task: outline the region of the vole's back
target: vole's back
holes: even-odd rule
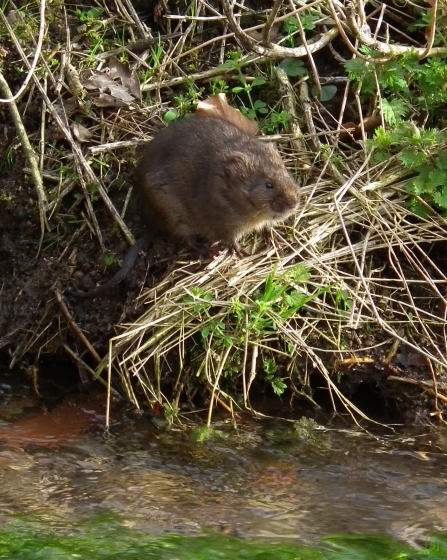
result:
[[[210,242],[223,241],[231,243],[244,233],[282,219],[296,208],[298,201],[298,190],[275,148],[271,144],[263,143],[256,138],[248,135],[230,123],[221,119],[205,117],[193,117],[176,121],[160,132],[144,147],[134,177],[135,189],[150,226],[160,231],[186,238],[201,236]]]

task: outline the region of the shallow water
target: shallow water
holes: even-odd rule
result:
[[[103,397],[76,401],[68,399],[48,414],[30,412],[15,414],[12,400],[3,410],[0,422],[0,509],[2,523],[20,514],[34,514],[66,528],[75,527],[79,520],[103,513],[116,514],[137,531],[193,535],[206,531],[232,534],[246,538],[263,537],[311,542],[329,533],[384,534],[412,543],[435,532],[447,530],[447,493],[444,430],[411,434],[406,430],[406,440],[394,433],[371,436],[361,431],[333,429],[315,432],[315,440],[284,436],[284,424],[243,418],[236,431],[223,419],[214,425],[227,434],[227,439],[193,443],[188,430],[158,428],[148,419],[117,412],[109,435],[104,434]]]

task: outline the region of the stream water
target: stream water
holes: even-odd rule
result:
[[[235,428],[225,419],[217,419],[215,426],[227,437],[198,442],[191,441],[190,430],[157,428],[150,419],[120,412],[115,415],[109,435],[104,433],[103,396],[78,400],[67,399],[47,414],[32,409],[27,413],[23,400],[10,398],[0,418],[0,519],[3,524],[25,515],[73,532],[81,520],[108,513],[125,520],[132,529],[147,534],[197,535],[206,532],[235,535],[244,538],[263,538],[310,543],[329,533],[385,535],[410,543],[447,529],[446,429],[405,431],[405,436],[390,430],[372,435],[355,428],[318,430],[309,438],[297,437],[290,424],[244,418]]]

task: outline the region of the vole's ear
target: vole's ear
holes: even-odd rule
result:
[[[252,166],[251,158],[248,154],[241,152],[233,152],[225,158],[224,167],[224,171],[225,175],[228,179],[238,181],[239,184],[242,180],[246,178]]]

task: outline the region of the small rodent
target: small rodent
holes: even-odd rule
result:
[[[134,188],[148,224],[154,230],[185,239],[193,244],[197,237],[210,244],[219,241],[234,247],[238,239],[244,234],[283,220],[295,210],[299,202],[299,190],[274,145],[247,134],[227,120],[211,117],[194,116],[177,120],[158,133],[153,140],[144,146],[134,176]]]
[[[135,193],[150,233],[138,240],[125,256],[121,270],[105,284],[87,292],[72,292],[76,297],[93,297],[101,294],[118,284],[130,270],[140,250],[146,246],[154,235],[163,233],[184,239],[194,246],[198,246],[198,240],[206,244],[222,242],[238,251],[237,241],[242,235],[283,220],[295,210],[299,203],[299,190],[274,145],[247,134],[231,123],[221,118],[194,116],[175,121],[157,134],[153,140],[143,146],[133,180]]]

